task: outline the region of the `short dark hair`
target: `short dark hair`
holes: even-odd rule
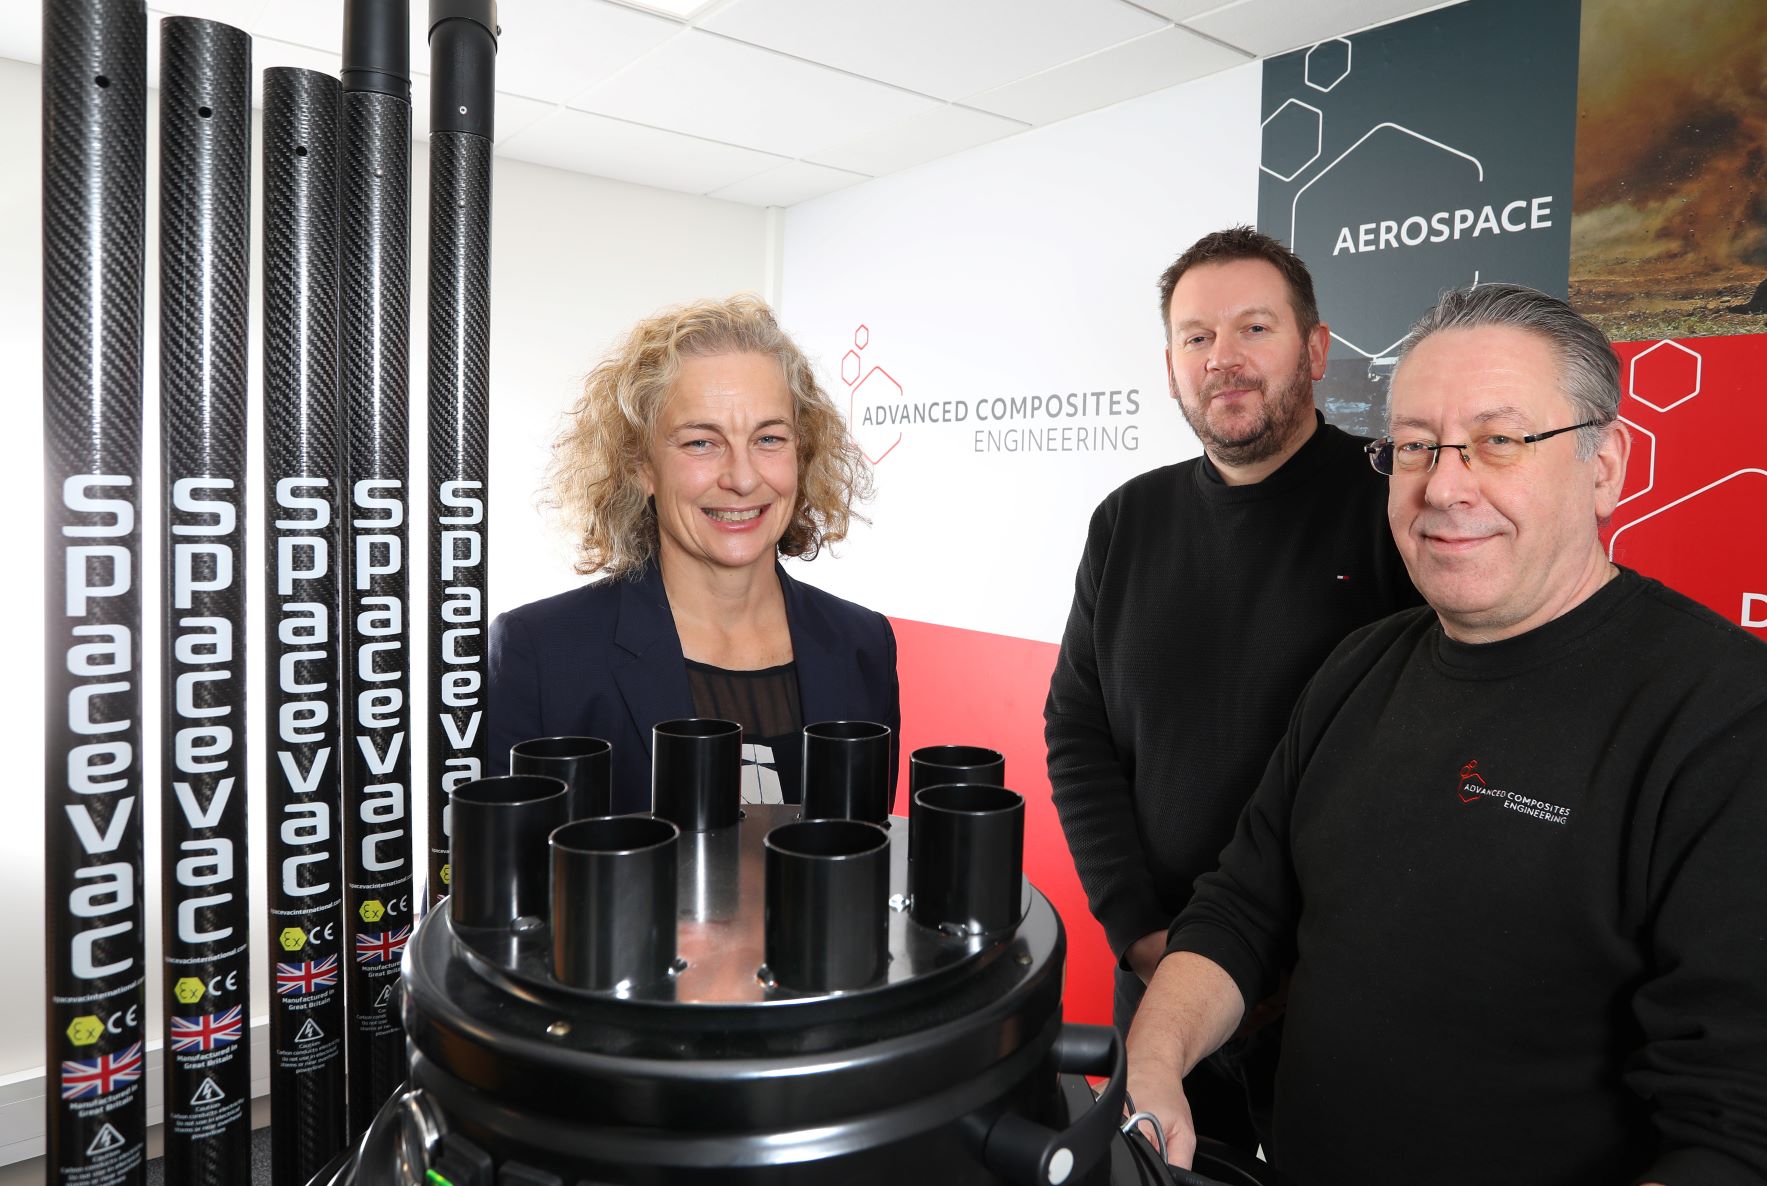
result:
[[[1240,225],[1205,235],[1191,246],[1166,269],[1159,281],[1161,322],[1170,341],[1170,309],[1173,293],[1181,276],[1191,268],[1200,265],[1225,263],[1245,259],[1257,259],[1270,263],[1281,273],[1289,289],[1291,303],[1303,335],[1310,333],[1320,322],[1313,282],[1306,265],[1293,251],[1279,241],[1248,226]]]

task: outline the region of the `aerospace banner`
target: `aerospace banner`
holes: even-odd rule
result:
[[[1500,278],[1564,295],[1571,230],[1571,177],[1577,79],[1578,3],[1574,0],[1476,0],[1270,59],[1265,64],[1257,226],[1289,243],[1307,262],[1315,279],[1321,313],[1333,333],[1331,364],[1316,394],[1329,418],[1362,435],[1378,435],[1384,420],[1392,353],[1412,322],[1446,289]]]
[[[1291,53],[1264,63],[1258,225],[1293,245],[1311,266],[1334,338],[1333,361],[1317,393],[1328,417],[1364,435],[1382,431],[1391,352],[1410,321],[1446,287],[1501,278],[1565,295],[1614,339],[1622,362],[1622,416],[1634,438],[1627,482],[1608,535],[1612,557],[1678,589],[1767,638],[1767,421],[1758,386],[1767,355],[1767,202],[1756,182],[1767,154],[1766,9],[1748,0],[1695,5],[1686,0],[1474,0]]]

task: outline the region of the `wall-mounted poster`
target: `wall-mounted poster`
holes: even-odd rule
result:
[[[1577,75],[1578,5],[1575,0],[1479,0],[1319,44],[1268,60],[1263,71],[1258,227],[1286,242],[1309,263],[1332,338],[1332,360],[1316,394],[1328,419],[1364,436],[1380,434],[1393,352],[1412,322],[1446,289],[1499,278],[1565,294]]]

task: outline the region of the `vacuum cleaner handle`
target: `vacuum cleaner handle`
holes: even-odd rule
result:
[[[1113,1027],[1065,1023],[1050,1050],[1058,1073],[1110,1076],[1094,1103],[1064,1130],[1059,1132],[1009,1111],[996,1118],[987,1133],[983,1147],[983,1160],[991,1170],[1019,1186],[1060,1186],[1071,1179],[1078,1181],[1104,1156],[1117,1136],[1126,1091],[1127,1061],[1123,1040]]]

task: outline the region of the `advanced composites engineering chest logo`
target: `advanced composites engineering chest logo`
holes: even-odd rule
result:
[[[854,331],[850,347],[841,359],[841,378],[848,391],[847,417],[850,434],[869,462],[877,465],[899,449],[910,434],[937,433],[948,437],[942,447],[977,453],[1091,453],[1136,452],[1139,448],[1139,426],[1133,419],[1141,411],[1141,393],[1136,387],[1089,385],[1092,389],[1023,393],[922,395],[911,391],[883,366],[870,364],[863,354],[871,344],[870,328],[862,323]]]
[[[1455,794],[1460,804],[1469,806],[1489,802],[1500,804],[1502,809],[1529,818],[1560,826],[1567,825],[1572,813],[1571,809],[1518,792],[1491,784],[1480,770],[1478,759],[1471,759],[1462,765],[1456,780]]]

